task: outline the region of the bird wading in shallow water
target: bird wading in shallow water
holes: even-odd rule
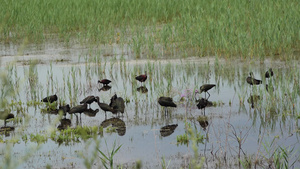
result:
[[[110,82],[111,84],[111,80],[105,79],[101,79],[103,80],[98,80],[98,84],[99,83],[103,84],[103,86],[107,86]]]
[[[91,95],[92,96],[88,96],[79,103],[82,104],[88,104],[89,105],[93,103],[93,102],[97,102],[97,101],[96,97]]]
[[[57,101],[58,98],[56,94],[54,95],[48,96],[42,99],[41,102],[45,102],[52,103],[56,101]]]
[[[253,72],[250,72],[248,77],[246,79],[247,83],[251,85],[252,86],[253,85],[257,85],[262,84],[262,81],[254,78]]]
[[[125,103],[123,98],[121,97],[119,97],[115,94],[116,95],[112,96],[111,101],[109,105],[111,107],[112,107],[114,112],[112,113],[117,113],[119,112],[123,115],[125,108]]]
[[[206,97],[206,93],[208,93],[208,95],[209,95],[207,99],[211,96],[210,95],[208,91],[209,90],[217,85],[214,84],[205,84],[201,86],[200,89],[200,93],[199,91],[200,95],[204,90],[205,94],[205,99]]]
[[[105,103],[101,103],[100,100],[100,99],[98,96],[96,97],[98,105],[100,108],[101,109],[105,112],[105,120],[107,115],[106,114],[107,111],[114,113],[112,114],[115,114],[118,112],[115,110],[113,110],[113,108],[109,106],[109,105]]]
[[[265,78],[269,78],[273,76],[274,75],[274,71],[273,73],[272,68],[268,68],[270,69],[265,73]]]
[[[146,73],[135,77],[135,79],[141,82],[141,84],[147,80],[147,71],[144,72]]]
[[[170,107],[176,107],[178,106],[174,103],[172,98],[170,97],[160,97],[158,100],[159,105],[160,105],[164,107],[165,107],[165,116],[167,113],[167,108]]]
[[[8,112],[11,112],[7,109],[6,109],[2,111],[0,111],[0,119],[4,120],[4,126],[6,126],[6,122],[9,118],[10,119],[14,118],[14,114]]]

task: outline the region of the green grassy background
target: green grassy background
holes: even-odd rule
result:
[[[298,0],[267,0],[263,1],[257,0],[164,0],[74,0],[70,1],[54,0],[0,0],[0,36],[1,42],[12,42],[16,43],[28,39],[30,43],[37,43],[46,42],[50,39],[58,39],[64,42],[69,42],[71,37],[77,39],[81,42],[87,42],[91,44],[116,43],[130,45],[138,57],[143,53],[150,57],[158,55],[162,50],[165,55],[176,56],[180,55],[189,56],[208,56],[212,55],[241,58],[247,58],[258,57],[263,59],[267,56],[272,57],[292,55],[299,50],[300,43],[300,8]],[[176,51],[171,53],[166,51]]]

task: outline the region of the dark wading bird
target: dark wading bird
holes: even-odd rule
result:
[[[117,112],[116,110],[113,110],[113,108],[107,104],[106,103],[102,103],[101,104],[100,99],[97,95],[96,100],[97,98],[97,102],[101,110],[102,109],[105,113],[105,119],[107,115],[106,114],[107,111],[112,112],[114,114],[118,113]]]
[[[202,99],[199,99],[199,101],[197,105],[198,109],[204,109],[204,116],[205,114],[205,108],[208,106],[212,106],[213,104],[213,103],[204,98],[200,98]]]
[[[93,102],[97,102],[97,101],[96,97],[91,95],[92,96],[88,96],[79,103],[82,104],[88,104],[89,105],[93,103]]]
[[[6,126],[6,120],[14,118],[14,114],[8,112],[10,111],[8,109],[4,109],[6,110],[0,111],[0,119],[4,120],[4,126]]]
[[[81,117],[81,113],[82,113],[87,110],[87,104],[86,103],[82,105],[79,105],[75,106],[70,109],[69,114],[75,114],[76,116],[76,113],[80,113],[80,115]]]
[[[205,99],[206,97],[206,93],[208,93],[209,97],[208,95],[208,97],[207,100],[210,96],[210,94],[208,92],[208,90],[209,90],[217,85],[214,84],[205,84],[201,86],[200,89],[200,93],[199,91],[200,95],[204,90],[205,94]]]
[[[160,131],[161,136],[164,137],[170,136],[175,130],[177,128],[178,124],[174,124],[170,125],[167,125],[161,128]]]
[[[158,103],[162,106],[165,107],[165,116],[167,113],[167,108],[170,107],[176,107],[178,106],[174,103],[172,98],[168,97],[161,97],[158,99]]]
[[[59,106],[58,112],[61,111],[62,111],[64,116],[66,116],[66,113],[70,111],[70,107],[68,103],[67,105]]]
[[[247,83],[251,85],[252,86],[253,85],[257,85],[262,84],[262,81],[254,78],[253,72],[250,72],[248,77],[246,79]]]
[[[141,86],[143,81],[144,82],[145,82],[147,78],[147,71],[145,71],[145,74],[141,75],[135,77],[135,79],[141,82]]]
[[[99,83],[103,84],[103,86],[107,86],[110,82],[111,84],[111,80],[105,79],[101,79],[103,80],[98,80],[98,84]]]
[[[268,68],[270,69],[265,73],[265,78],[269,78],[273,76],[274,74],[272,70],[272,68]]]
[[[48,96],[42,99],[41,102],[45,102],[52,103],[55,101],[57,101],[58,98],[56,94],[54,95]]]
[[[112,107],[114,112],[112,113],[116,114],[114,113],[119,113],[119,112],[123,115],[125,107],[125,103],[123,98],[121,97],[119,97],[115,94],[116,95],[112,96],[111,101],[109,105],[111,107]]]

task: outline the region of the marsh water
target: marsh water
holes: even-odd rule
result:
[[[57,94],[59,103],[65,103],[75,107],[81,100],[90,95],[99,96],[101,102],[109,103],[112,96],[116,94],[126,101],[125,113],[119,117],[108,112],[106,118],[104,112],[99,107],[97,103],[91,103],[91,109],[99,110],[94,117],[83,114],[77,116],[67,114],[65,118],[71,120],[70,129],[78,126],[99,127],[110,119],[117,118],[120,123],[125,124],[121,130],[110,130],[107,126],[96,137],[99,142],[100,149],[105,153],[113,149],[113,144],[122,145],[120,149],[114,156],[114,164],[127,168],[132,168],[139,159],[142,164],[143,168],[162,168],[163,162],[170,168],[187,168],[195,156],[192,139],[187,143],[178,142],[177,137],[186,134],[188,126],[196,133],[203,137],[196,145],[199,159],[205,157],[203,164],[206,168],[226,166],[232,168],[240,168],[238,156],[256,159],[260,167],[268,167],[268,160],[279,146],[287,151],[293,149],[289,155],[289,164],[299,168],[299,117],[300,113],[299,96],[299,63],[267,60],[263,63],[225,60],[213,56],[201,58],[192,56],[185,58],[172,58],[166,57],[154,59],[135,59],[130,52],[130,47],[120,47],[116,45],[109,45],[103,50],[91,49],[80,46],[65,47],[59,44],[54,43],[41,46],[30,46],[19,53],[20,47],[12,45],[1,46],[1,71],[6,71],[11,85],[16,94],[7,98],[10,105],[6,105],[17,118],[8,122],[7,126],[15,127],[13,131],[7,132],[2,132],[0,146],[2,159],[10,143],[12,161],[22,159],[29,151],[33,152],[26,161],[20,163],[19,168],[45,168],[48,164],[54,168],[86,168],[83,157],[90,158],[96,146],[93,138],[72,140],[59,142],[50,138],[50,132],[54,130],[59,133],[58,127],[62,117],[57,114],[48,112],[46,103],[32,104],[49,95]],[[195,94],[202,84],[217,84],[210,92],[209,101],[213,102],[213,106],[201,110],[197,108],[197,99],[205,97],[205,93]],[[157,101],[160,96],[168,96],[173,98],[178,108],[168,108],[167,114]],[[245,81],[251,70],[256,78],[263,80],[263,84],[252,87]],[[102,86],[96,82],[105,78],[112,80],[108,91],[99,90]],[[143,74],[146,70],[149,78],[142,84],[135,79],[136,75]],[[44,135],[48,139],[38,143],[29,137],[37,134]],[[272,66],[275,75],[267,81],[264,77],[264,73]],[[103,168],[100,158],[95,159],[92,168]],[[173,124],[178,126],[173,130],[164,132],[161,128]],[[265,87],[266,83],[271,84],[275,90],[267,92]],[[251,100],[251,96],[259,96],[255,101]],[[240,148],[238,143],[240,138],[242,143]],[[4,125],[3,119],[0,124]],[[38,150],[33,149],[38,146]]]

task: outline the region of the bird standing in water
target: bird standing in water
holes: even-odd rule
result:
[[[208,93],[209,97],[208,95],[208,97],[207,100],[210,96],[210,94],[208,92],[208,90],[209,90],[217,85],[214,84],[205,84],[200,87],[200,92],[198,93],[202,93],[204,90],[205,94],[205,99],[206,97],[206,93]]]
[[[2,111],[0,111],[0,119],[4,120],[4,126],[6,126],[6,120],[14,118],[14,114],[8,112],[11,110],[6,109]]]
[[[56,94],[54,95],[48,96],[42,99],[41,102],[45,102],[52,103],[55,101],[57,101],[58,98]]]
[[[112,81],[107,79],[101,79],[103,80],[98,80],[98,84],[99,83],[103,84],[103,86],[106,86]]]
[[[167,113],[167,108],[170,107],[176,107],[178,106],[174,103],[172,98],[170,97],[161,97],[158,99],[158,103],[162,106],[165,107],[165,116]]]
[[[97,102],[97,101],[96,97],[91,95],[92,96],[88,96],[79,103],[82,104],[88,104],[89,105],[93,103],[93,102]]]
[[[121,97],[119,97],[115,94],[116,95],[112,96],[111,101],[109,105],[113,110],[114,112],[112,113],[116,113],[120,112],[122,114],[124,113],[125,105],[124,99]]]
[[[101,104],[100,99],[97,95],[96,100],[97,98],[97,102],[101,110],[102,109],[105,113],[105,119],[106,117],[106,111],[112,112],[114,114],[117,112],[115,111],[114,111],[112,107],[111,107],[107,104],[106,103],[102,103]]]
[[[273,76],[274,75],[274,71],[273,73],[272,68],[268,68],[270,69],[265,73],[265,78],[269,78]]]
[[[254,78],[253,72],[250,72],[248,77],[246,79],[247,83],[251,85],[252,86],[253,85],[257,85],[262,84],[262,81]]]
[[[147,71],[144,72],[146,73],[135,77],[135,79],[141,82],[141,85],[143,81],[144,83],[147,79]]]

